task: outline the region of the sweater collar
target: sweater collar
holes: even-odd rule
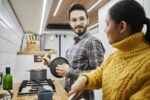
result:
[[[122,52],[128,52],[137,51],[146,47],[149,46],[149,45],[144,42],[144,33],[140,32],[139,32],[137,33],[136,33],[121,41],[116,43],[112,44],[112,48],[113,47],[117,49]]]

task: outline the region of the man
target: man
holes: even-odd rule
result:
[[[79,4],[76,4],[72,5],[69,11],[69,21],[70,25],[77,36],[73,39],[75,39],[75,43],[74,44],[68,51],[67,59],[69,62],[70,66],[66,64],[60,65],[57,66],[56,69],[57,74],[61,76],[65,77],[65,88],[67,92],[70,91],[72,85],[78,77],[80,73],[87,72],[94,69],[98,66],[100,66],[104,58],[104,53],[105,51],[101,42],[96,38],[87,32],[87,27],[89,23],[89,19],[88,16],[87,11],[83,5]],[[87,100],[94,100],[94,94],[92,90],[84,90],[78,98],[75,99],[80,100],[78,99],[83,98]]]

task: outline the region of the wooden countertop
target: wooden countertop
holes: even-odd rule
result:
[[[49,54],[47,55],[55,54],[58,52],[55,50],[51,50],[49,51],[25,51],[17,52],[17,55],[42,55]]]
[[[60,81],[55,80],[54,83],[56,90],[56,91],[53,96],[53,100],[68,100],[67,92],[65,91],[63,87],[59,82]],[[20,84],[19,83],[15,83],[13,89],[14,94],[12,99],[10,100],[38,100],[37,95],[38,94],[26,95],[20,95],[22,96],[18,95],[17,95]]]

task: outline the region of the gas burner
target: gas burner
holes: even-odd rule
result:
[[[32,92],[36,92],[40,90],[44,90],[44,89],[42,85],[38,86],[32,86],[32,88],[28,91]]]
[[[46,79],[48,80],[40,81],[36,82],[38,81],[32,81],[24,80],[21,84],[19,88],[18,95],[30,94],[34,94],[38,92],[40,90],[50,90],[55,91],[55,87],[51,79]]]

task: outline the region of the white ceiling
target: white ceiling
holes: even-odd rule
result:
[[[39,33],[41,21],[42,14],[43,4],[44,0],[9,0],[19,20],[23,28],[23,31],[26,33],[30,32],[33,33]],[[44,16],[44,21],[42,29],[44,30],[45,25],[47,20],[48,14],[53,0],[47,0],[46,12]]]
[[[41,24],[42,16],[43,4],[45,0],[7,0],[11,3],[10,4],[14,10],[15,13],[22,27],[24,32],[27,33],[39,34]],[[49,15],[53,15],[50,12],[50,8],[52,13],[55,10],[54,8],[56,7],[56,1],[59,1],[57,0],[46,0],[47,2],[46,7],[46,11],[44,15],[44,19],[42,28],[42,32],[49,31],[51,30],[46,30],[46,24],[50,23],[51,22],[59,22],[56,20],[64,20],[64,18],[67,14],[66,13],[65,14],[63,9],[69,9],[66,7],[69,7],[73,2],[77,2],[77,1],[84,4],[88,1],[86,0],[67,0],[69,1],[65,0],[64,1],[62,5],[64,4],[64,6],[59,10],[62,11],[61,16],[60,16],[55,20],[53,16],[52,17],[48,17]],[[93,23],[97,23],[97,20],[98,20],[97,17],[93,17],[96,16],[97,16],[97,8],[98,10],[100,6],[101,7],[110,0],[102,0],[102,2],[94,8],[96,9],[92,11],[91,12],[91,18],[89,19],[97,19],[96,20],[92,20]],[[92,3],[87,4],[88,8],[89,7],[97,0],[94,1],[94,0],[90,2]],[[53,2],[53,6],[52,4]]]

